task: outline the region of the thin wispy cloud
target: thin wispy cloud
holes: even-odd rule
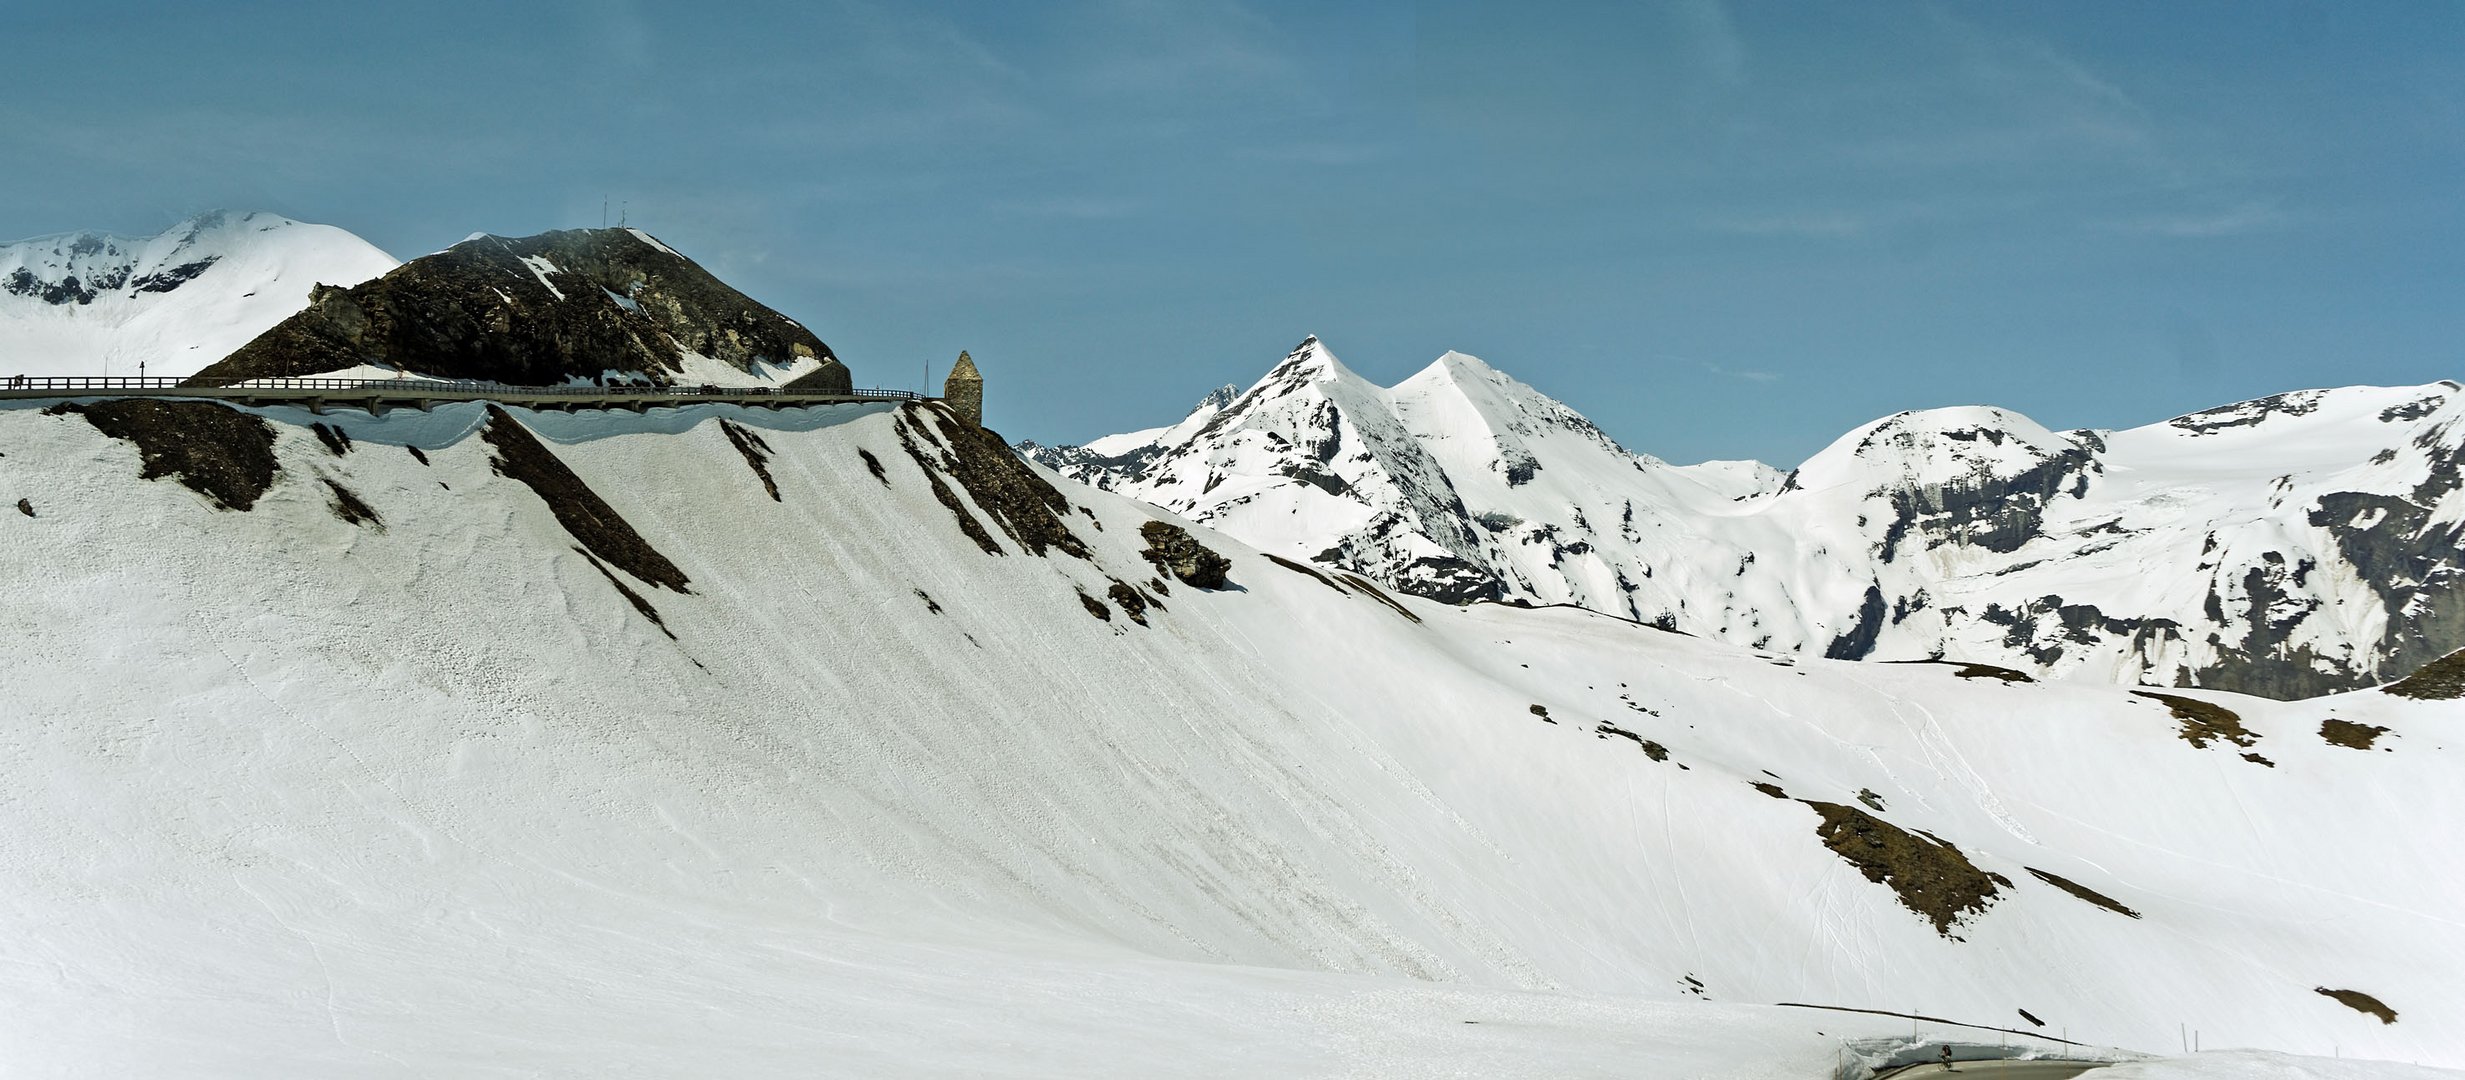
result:
[[[1861,235],[1868,230],[1870,223],[1864,216],[1845,213],[1812,213],[1714,218],[1703,225],[1705,231],[1736,236],[1819,239],[1837,239]]]
[[[2281,209],[2270,203],[2248,202],[2231,208],[2210,212],[2152,215],[2106,223],[2108,231],[2132,234],[2184,238],[2213,238],[2237,236],[2279,230],[2291,221]]]
[[[1716,363],[1672,355],[1662,355],[1655,359],[1691,366],[1709,374],[1731,379],[1758,384],[1771,384],[1783,381],[1784,376],[1778,373],[1758,370],[1733,368]]]
[[[1703,369],[1710,373],[1721,376],[1759,384],[1769,384],[1782,381],[1783,376],[1776,373],[1753,370],[1738,370],[1710,364],[1702,364]]]

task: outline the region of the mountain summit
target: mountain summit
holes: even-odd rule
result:
[[[393,269],[398,261],[346,231],[260,212],[213,211],[183,221],[154,236],[135,237],[92,231],[65,233],[0,245],[0,373],[57,376],[137,375],[141,363],[150,375],[185,376],[213,363],[305,306],[313,285],[355,285]]]
[[[802,325],[742,294],[640,229],[561,230],[520,238],[480,235],[356,287],[319,289],[306,309],[199,374],[216,380],[290,377],[375,368],[418,375],[538,385],[577,380],[636,380],[659,384],[769,385],[811,380],[806,386],[845,389],[848,375],[827,345]]]
[[[2465,504],[2455,479],[2465,461],[2465,398],[2456,384],[2308,391],[2225,407],[2126,432],[2052,431],[2011,410],[1977,406],[1900,413],[1852,430],[1789,474],[1749,461],[1676,466],[1623,448],[1575,411],[1473,357],[1451,352],[1391,389],[1367,384],[1312,337],[1230,405],[1179,425],[1062,448],[1025,447],[1035,459],[1078,481],[1151,501],[1287,557],[1350,571],[1434,600],[1568,603],[1758,649],[1843,659],[1964,659],[2058,674],[2302,697],[2393,679],[2465,645]]]

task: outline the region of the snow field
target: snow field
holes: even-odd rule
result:
[[[332,456],[296,410],[269,409],[284,473],[251,513],[218,512],[177,482],[138,480],[136,451],[76,417],[0,408],[0,505],[26,497],[38,514],[0,516],[0,619],[14,629],[1,675],[0,894],[0,1053],[28,1075],[524,1075],[628,1070],[643,1075],[1823,1075],[1843,1038],[1888,1038],[1906,1023],[1768,1008],[1778,1000],[1898,1009],[2016,1027],[2023,1007],[2080,1040],[2167,1051],[2186,1022],[2208,1043],[2459,1063],[2457,872],[2435,839],[2458,815],[2457,757],[2440,736],[2459,708],[2367,693],[2293,704],[2196,693],[2239,712],[2274,769],[2180,741],[2164,706],[2099,685],[1960,679],[1950,667],[1788,662],[1578,611],[1403,603],[1421,622],[1197,531],[1234,558],[1233,588],[1211,595],[1174,582],[1148,627],[1092,619],[1076,596],[1155,575],[1137,553],[1149,507],[1064,484],[1092,560],[985,555],[963,537],[900,442],[892,406],[515,415],[691,579],[689,596],[628,580],[677,638],[636,613],[528,489],[491,471],[476,405],[328,417],[357,447]],[[1894,825],[1933,832],[2015,883],[1952,942],[1821,845],[1814,811],[1748,784],[1842,804],[1871,789]],[[2314,732],[2327,714],[2395,729],[2393,753],[2328,747]],[[747,426],[773,447],[774,503],[713,420]],[[2062,894],[2022,868],[2053,870],[2141,911],[2135,921]],[[2391,1027],[2312,992],[2321,985],[2371,992],[2403,1014]],[[327,511],[328,477],[383,514],[381,532]],[[1665,745],[1661,763],[1602,722]]]

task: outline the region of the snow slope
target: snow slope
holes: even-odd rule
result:
[[[1752,462],[1675,466],[1622,448],[1572,410],[1472,357],[1453,352],[1391,389],[1367,384],[1312,337],[1247,392],[1174,426],[1073,447],[1025,449],[1073,479],[1149,501],[1288,557],[1354,570],[1419,596],[1574,604],[1758,648],[1831,658],[1957,658],[2116,681],[2217,687],[2291,698],[2374,684],[2465,646],[2464,398],[2456,384],[2310,391],[2240,404],[2124,432],[2053,432],[2012,411],[1980,406],[1902,413],[1853,430],[1788,475]]]
[[[392,270],[399,262],[341,228],[299,222],[268,213],[215,211],[194,217],[150,238],[79,232],[0,244],[0,374],[115,376],[153,375],[185,376],[213,363],[307,305],[313,284],[354,285]]]
[[[278,470],[248,511],[221,510],[175,478],[140,480],[138,450],[78,415],[0,408],[0,518],[0,624],[10,626],[0,738],[0,1050],[19,1075],[1471,1075],[1816,1076],[1911,1029],[1906,1021],[1771,1007],[1780,1001],[1914,1011],[2131,1048],[2170,1052],[2182,1023],[2219,1045],[2465,1065],[2465,926],[2454,917],[2465,764],[2445,744],[2465,705],[2366,692],[2294,704],[2199,692],[2242,726],[2193,746],[2166,703],[2091,683],[2014,682],[1957,666],[1792,661],[1577,610],[1383,600],[1367,583],[1288,567],[1201,529],[1233,562],[1223,591],[1163,580],[1141,554],[1152,508],[1068,484],[1058,514],[926,406],[509,415],[601,499],[640,538],[639,575],[596,556],[503,458],[521,441],[474,405],[384,416],[263,409]],[[1998,873],[1995,894],[1940,928],[1825,845],[1818,805],[1872,808],[1871,839],[1928,854],[1895,880],[1950,893]],[[2368,751],[2326,743],[2328,718],[2386,731]],[[2386,1025],[2315,990],[2360,990],[2398,1012]],[[2106,896],[2137,918],[2074,897],[2031,867]],[[1908,829],[1957,845],[1968,875]],[[1347,427],[1376,457],[1396,434]]]

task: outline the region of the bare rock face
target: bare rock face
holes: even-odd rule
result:
[[[803,326],[746,296],[638,229],[553,231],[525,238],[478,236],[350,289],[319,286],[308,307],[194,377],[198,382],[306,376],[375,363],[422,375],[533,385],[616,376],[661,385],[688,381],[687,357],[706,357],[751,376],[784,376],[802,367],[799,383],[844,389],[849,379],[828,346]]]

